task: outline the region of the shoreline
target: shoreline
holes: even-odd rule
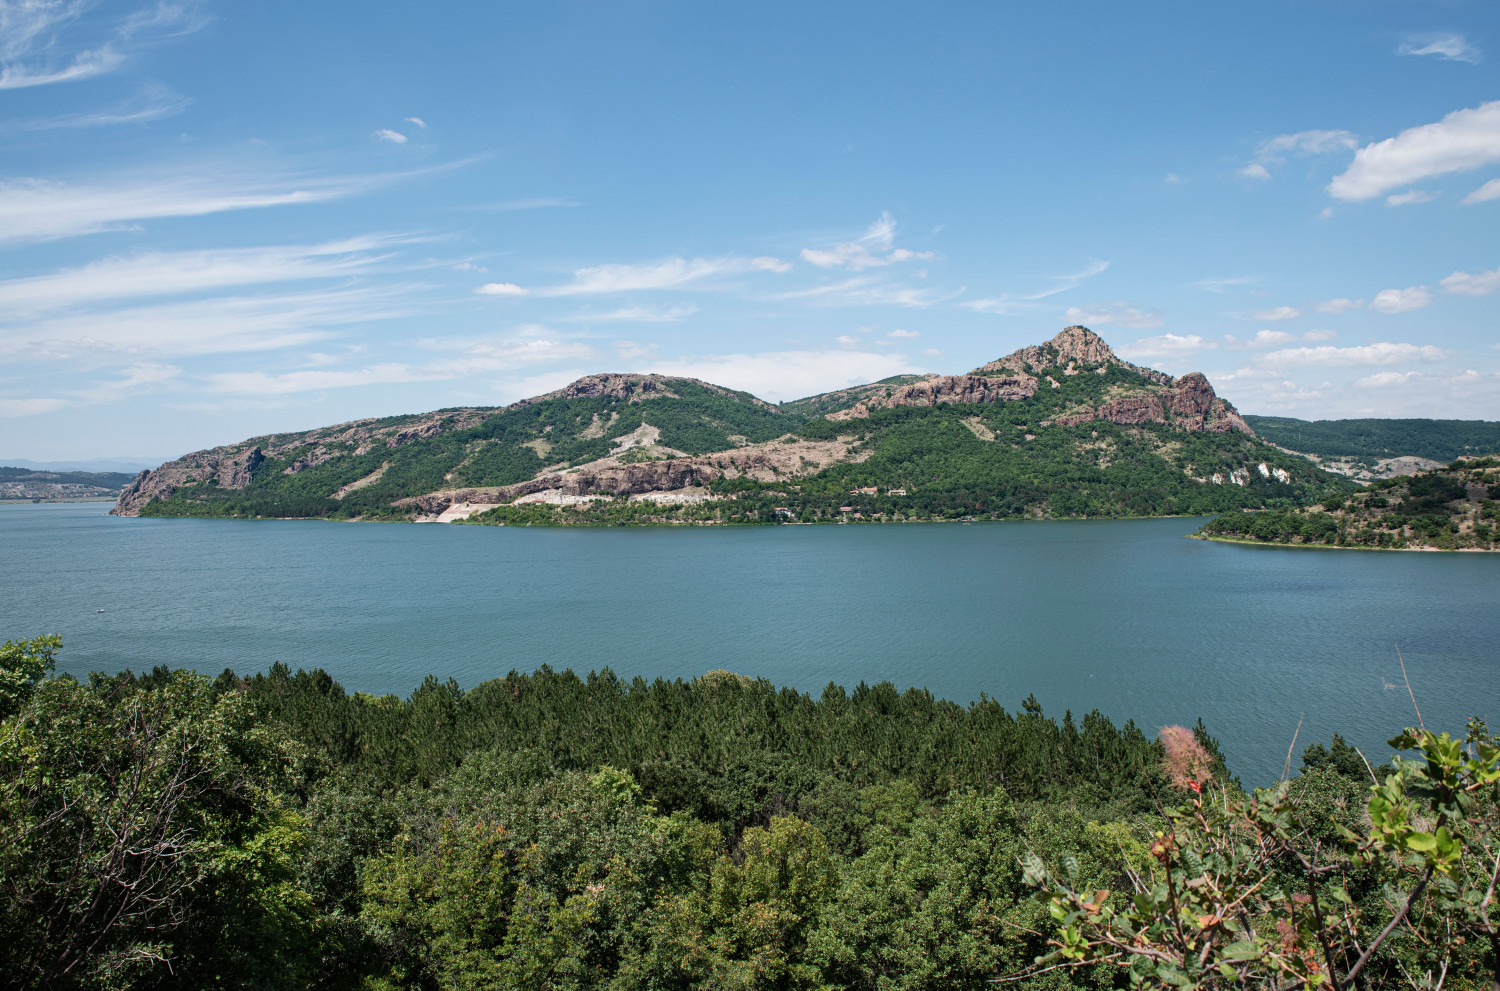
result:
[[[1191,539],[1246,546],[1269,548],[1301,550],[1325,550],[1412,553],[1469,553],[1492,554],[1500,553],[1500,549],[1468,548],[1440,548],[1429,546],[1409,547],[1378,547],[1326,544],[1298,544],[1283,542],[1248,540],[1195,533],[1186,536]]]

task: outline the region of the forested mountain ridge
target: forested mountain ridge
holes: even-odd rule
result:
[[[1332,480],[1306,461],[1263,442],[1200,373],[1177,378],[1123,361],[1087,328],[1069,327],[1055,337],[960,375],[901,376],[780,405],[697,380],[656,375],[589,375],[560,390],[499,409],[462,408],[264,437],[193,454],[141,475],[121,494],[116,514],[375,518],[502,523],[759,522],[801,520],[1056,517],[1205,513],[1246,506],[1299,505],[1321,494]]]
[[[1264,543],[1402,550],[1500,550],[1500,458],[1461,459],[1446,467],[1371,483],[1366,490],[1350,493],[1338,501],[1299,510],[1225,514],[1203,526],[1199,533],[1206,538]]]
[[[1294,418],[1246,415],[1245,419],[1265,441],[1304,455],[1325,470],[1363,481],[1374,481],[1440,468],[1457,459],[1500,454],[1500,422],[1475,420],[1407,419],[1353,419],[1309,421]]]

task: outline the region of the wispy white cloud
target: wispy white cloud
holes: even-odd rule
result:
[[[426,129],[428,125],[422,118],[413,116],[403,118],[405,121],[410,123],[421,129]]]
[[[181,369],[174,365],[148,362],[132,364],[122,370],[117,377],[94,383],[89,387],[76,393],[77,398],[87,404],[102,404],[116,402],[141,393],[153,391],[180,378]]]
[[[1249,315],[1250,319],[1261,322],[1279,322],[1297,318],[1301,316],[1300,311],[1293,307],[1283,305],[1272,309],[1254,312]]]
[[[1402,193],[1389,195],[1386,200],[1388,206],[1400,206],[1418,204],[1430,202],[1435,199],[1434,195],[1421,190],[1412,189]]]
[[[1434,56],[1443,60],[1458,61],[1476,64],[1482,60],[1482,52],[1461,34],[1455,33],[1411,34],[1398,45],[1397,54],[1405,56]]]
[[[1107,260],[1090,259],[1086,267],[1075,273],[1052,277],[1054,285],[1044,290],[1018,298],[1029,300],[1037,300],[1076,288],[1088,280],[1106,271],[1111,263]]]
[[[603,294],[633,291],[710,288],[717,279],[757,272],[787,272],[791,264],[769,256],[749,258],[734,256],[688,259],[673,257],[646,264],[611,264],[577,269],[572,283],[536,289],[536,295],[553,297]]]
[[[887,266],[910,260],[934,258],[934,252],[915,252],[907,249],[894,247],[897,224],[890,212],[883,212],[880,218],[873,222],[862,236],[848,242],[839,243],[827,249],[804,248],[800,253],[803,260],[822,268],[834,268],[857,272],[869,268]]]
[[[1456,271],[1440,281],[1440,285],[1449,293],[1473,296],[1488,295],[1500,289],[1500,268],[1489,271],[1483,271],[1476,274],[1460,271]]]
[[[33,87],[90,78],[113,70],[123,64],[129,54],[144,47],[198,30],[207,22],[196,4],[190,2],[162,3],[136,11],[105,30],[95,32],[95,44],[78,45],[71,36],[82,32],[81,23],[93,5],[85,0],[0,0],[0,90]]]
[[[1341,347],[1330,345],[1293,348],[1273,351],[1257,356],[1257,362],[1264,366],[1278,368],[1305,367],[1351,367],[1389,365],[1416,362],[1435,362],[1446,358],[1446,351],[1435,346],[1396,342],[1378,342],[1367,345]]]
[[[807,299],[836,306],[890,305],[921,309],[954,299],[965,291],[964,286],[956,290],[925,289],[887,283],[872,277],[865,276],[778,294],[775,298],[779,300]]]
[[[914,370],[903,355],[892,353],[880,353],[851,349],[829,349],[705,355],[652,363],[637,370],[692,377],[751,393],[769,401],[790,400],[869,382]]]
[[[451,168],[447,166],[407,173],[366,176],[250,176],[220,167],[205,166],[193,172],[113,175],[82,184],[33,179],[0,179],[0,245],[71,237],[118,229],[143,220],[213,214],[221,212],[320,202],[353,195],[401,178]]]
[[[1329,329],[1319,329],[1315,328],[1310,330],[1303,334],[1303,339],[1309,341],[1314,341],[1318,342],[1335,340],[1339,337],[1336,331]]]
[[[1349,201],[1368,200],[1397,188],[1440,175],[1471,170],[1500,161],[1500,101],[1493,101],[1474,108],[1453,111],[1439,122],[1411,128],[1395,136],[1359,149],[1347,170],[1334,178],[1327,188],[1330,195],[1337,199]]]
[[[483,295],[516,297],[528,295],[529,290],[524,287],[512,283],[500,282],[490,282],[477,287],[473,292]]]
[[[1227,277],[1214,277],[1202,279],[1194,283],[1193,286],[1215,294],[1221,294],[1232,288],[1253,284],[1259,280],[1258,276],[1246,275]]]
[[[1123,301],[1093,304],[1082,307],[1069,307],[1064,314],[1064,319],[1071,324],[1098,325],[1113,324],[1133,328],[1146,328],[1158,326],[1163,322],[1161,312],[1155,309],[1143,310]]]
[[[654,323],[680,322],[698,311],[696,306],[688,304],[676,306],[631,306],[603,312],[585,312],[563,318],[571,322],[631,322]]]
[[[455,352],[455,357],[422,364],[387,362],[354,369],[302,369],[278,373],[259,371],[215,373],[206,377],[207,386],[216,393],[256,396],[284,395],[354,387],[454,380],[536,364],[591,357],[594,351],[582,343],[545,336],[545,328],[536,328],[520,334],[493,338],[431,339],[419,342],[419,346],[434,350]]]
[[[271,350],[305,344],[330,336],[339,327],[410,315],[417,311],[412,298],[419,286],[384,283],[378,287],[350,287],[189,300],[107,310],[101,313],[72,313],[43,319],[11,320],[0,314],[0,355],[15,359],[70,360],[85,356],[198,355]]]
[[[1301,157],[1327,155],[1357,147],[1358,139],[1353,133],[1343,130],[1307,130],[1293,133],[1278,135],[1264,141],[1257,147],[1254,161],[1238,170],[1239,176],[1261,181],[1271,180],[1271,172],[1266,166],[1283,163],[1290,156]]]
[[[1314,308],[1317,312],[1325,314],[1339,314],[1363,307],[1363,301],[1346,298],[1337,298],[1315,303]]]
[[[1416,286],[1403,289],[1386,289],[1377,293],[1370,303],[1368,309],[1375,312],[1390,314],[1397,314],[1411,311],[1425,307],[1431,302],[1431,294],[1426,286]]]
[[[581,206],[580,202],[565,198],[551,197],[529,197],[495,202],[465,209],[499,212],[511,212],[550,208],[575,208]]]
[[[191,103],[189,99],[160,86],[147,86],[135,97],[112,107],[49,117],[12,120],[0,123],[0,132],[14,133],[110,126],[156,121],[179,114]]]
[[[1500,199],[1500,178],[1490,180],[1467,195],[1462,202],[1466,205],[1470,205]]]
[[[391,129],[382,128],[373,132],[373,136],[379,140],[397,144],[403,144],[407,143],[408,139],[406,135]]]
[[[37,397],[35,398],[0,398],[0,417],[14,418],[38,415],[56,411],[69,405],[66,399],[54,397]]]
[[[1344,130],[1308,130],[1289,134],[1279,135],[1262,143],[1257,150],[1257,157],[1260,161],[1271,162],[1281,161],[1289,155],[1307,156],[1328,154],[1355,148],[1359,139],[1351,132]]]
[[[1026,294],[1006,294],[999,297],[970,300],[960,305],[978,312],[1002,315],[1018,315],[1037,312],[1040,308],[1032,304],[1036,301],[1076,288],[1085,282],[1107,270],[1110,264],[1108,260],[1090,259],[1085,268],[1077,272],[1049,277],[1052,284],[1044,289]]]
[[[176,252],[150,252],[110,258],[46,275],[0,281],[0,308],[9,311],[9,318],[124,299],[193,293],[246,285],[349,276],[387,259],[389,249],[403,239],[397,236],[374,235],[317,245]]]
[[[915,339],[921,337],[920,332],[897,328],[889,332],[886,336],[893,339]]]

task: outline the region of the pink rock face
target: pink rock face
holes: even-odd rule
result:
[[[891,396],[866,400],[869,408],[892,408],[900,406],[933,406],[943,403],[996,403],[1028,398],[1035,394],[1038,380],[1029,376],[1005,376],[959,375],[955,376],[934,376],[923,381],[900,387]]]
[[[1120,425],[1132,425],[1150,422],[1155,423],[1165,423],[1165,413],[1160,396],[1154,393],[1121,397],[1099,406],[1098,417]]]

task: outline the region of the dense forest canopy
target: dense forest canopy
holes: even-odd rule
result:
[[[817,697],[717,670],[692,681],[622,681],[610,673],[516,672],[468,690],[430,678],[407,699],[350,694],[320,670],[206,677],[183,671],[51,678],[56,637],[0,646],[0,968],[14,987],[817,989],[983,988],[1006,976],[1053,988],[1305,986],[1377,988],[1433,981],[1478,988],[1496,964],[1483,887],[1494,859],[1496,747],[1477,723],[1464,744],[1424,733],[1392,741],[1428,758],[1376,768],[1339,738],[1304,750],[1298,776],[1249,797],[1227,776],[1217,746],[1202,726],[1149,735],[1098,716],[1048,718],[1031,698],[1013,713],[987,698],[967,707],[885,685],[828,688]]]
[[[1500,422],[1476,420],[1375,418],[1308,421],[1286,417],[1246,415],[1245,419],[1263,439],[1283,447],[1324,457],[1366,457],[1382,459],[1403,456],[1412,456],[1447,462],[1466,456],[1500,454]]]

